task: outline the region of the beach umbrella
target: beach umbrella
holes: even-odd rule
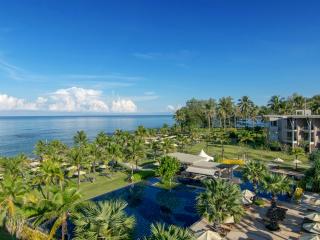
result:
[[[252,200],[255,195],[253,192],[247,189],[246,189],[242,191],[242,203],[246,205],[248,204],[252,204]]]
[[[75,166],[71,166],[66,169],[67,170],[69,171],[74,170],[78,168]]]
[[[209,230],[205,232],[198,237],[197,240],[222,240],[222,237],[216,232],[214,232]]]
[[[315,234],[303,233],[299,239],[300,240],[320,240],[320,239],[319,235]]]
[[[80,177],[81,175],[85,175],[87,173],[84,171],[80,171],[79,173]],[[74,176],[78,176],[78,172],[76,172],[75,171]]]
[[[234,219],[234,217],[233,216],[229,216],[225,218],[223,222],[225,224],[231,224],[235,222]]]
[[[320,222],[320,214],[318,213],[312,213],[304,217],[312,221],[316,222]]]
[[[35,167],[40,165],[40,162],[36,161],[32,162],[31,161],[29,165],[32,167]]]
[[[272,161],[274,162],[276,162],[281,163],[285,161],[280,158],[277,158]]]
[[[107,166],[103,164],[104,165],[100,165],[99,168],[102,169],[106,169],[107,167]]]
[[[32,170],[30,171],[35,172],[39,170],[39,167],[35,167],[30,169]]]
[[[304,229],[309,232],[313,233],[320,234],[320,223],[314,222],[312,223],[307,223],[303,224],[303,229]]]

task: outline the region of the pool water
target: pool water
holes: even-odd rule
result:
[[[188,227],[200,219],[200,218],[196,211],[196,196],[202,191],[195,188],[182,185],[178,186],[170,191],[161,189],[157,187],[149,185],[145,183],[138,183],[97,197],[91,200],[96,201],[102,201],[114,199],[124,199],[129,204],[125,210],[128,215],[134,216],[136,220],[136,224],[134,232],[134,238],[138,239],[150,234],[150,227],[151,223],[161,223],[172,224],[184,227]]]

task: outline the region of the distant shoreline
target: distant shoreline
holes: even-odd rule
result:
[[[121,117],[166,117],[175,116],[172,114],[122,114],[124,115],[118,114],[111,114],[109,115],[4,115],[0,115],[0,118],[38,118],[36,117],[42,118],[47,117],[58,118],[77,117],[116,117],[114,118]]]

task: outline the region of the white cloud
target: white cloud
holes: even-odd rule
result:
[[[114,112],[124,113],[126,112],[131,113],[137,111],[137,107],[132,99],[127,99],[118,97],[116,100],[109,101],[111,108],[109,108],[108,104],[105,100],[102,91],[92,89],[88,89],[76,87],[70,87],[72,88],[59,89],[54,92],[50,93],[45,96],[40,96],[34,101],[26,101],[25,99],[13,97],[6,94],[0,94],[0,111],[14,111],[18,110],[27,111],[33,110],[34,111],[42,111],[65,112],[95,112],[106,113],[111,111]]]
[[[56,111],[77,112],[81,112],[85,111],[94,112],[108,112],[109,109],[106,103],[101,99],[102,95],[102,92],[97,90],[80,88],[76,87],[71,87],[73,88],[60,89],[49,95],[49,97],[52,102],[48,107],[50,111]]]
[[[112,103],[112,111],[115,112],[128,112],[132,113],[137,111],[137,107],[133,101],[129,99],[119,99],[117,100],[113,100]]]
[[[6,95],[7,94],[0,94],[0,110],[37,110],[38,106],[37,107],[37,102],[28,102],[24,99],[22,99]]]

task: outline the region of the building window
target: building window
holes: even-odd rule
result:
[[[271,121],[271,125],[272,127],[276,127],[277,125],[277,121]]]

